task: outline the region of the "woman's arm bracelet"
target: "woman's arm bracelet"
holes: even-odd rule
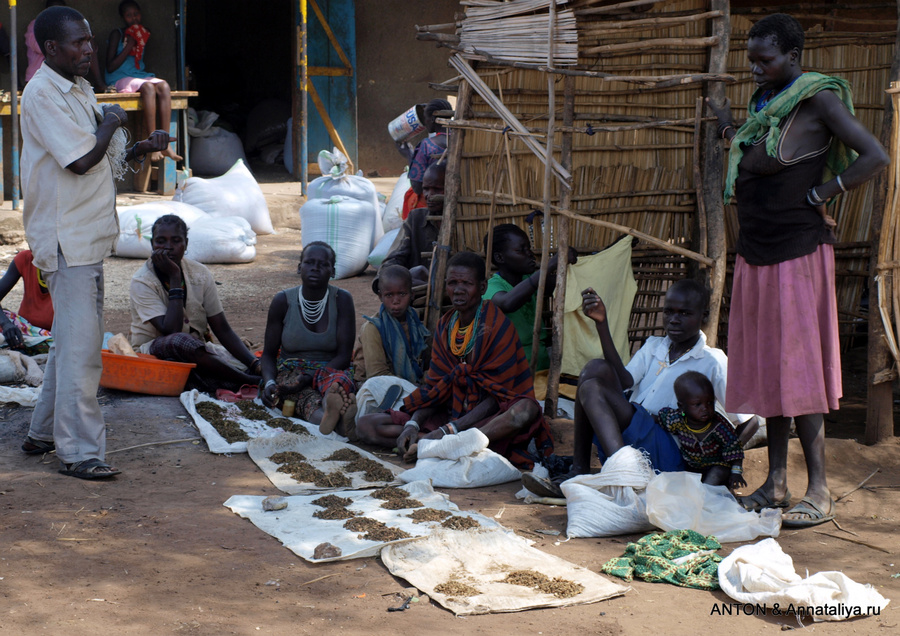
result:
[[[729,128],[734,130],[734,126],[732,122],[723,122],[725,123],[720,123],[717,129],[717,135],[721,137],[722,139],[726,139],[726,133]]]
[[[143,164],[146,157],[146,153],[142,154],[139,159],[138,155],[137,148],[140,142],[136,142],[130,149],[131,153],[131,159],[139,163]]]
[[[843,193],[846,193],[848,190],[845,186],[842,180],[841,175],[837,175],[835,178],[838,185]]]
[[[825,204],[827,200],[820,197],[817,192],[815,187],[811,187],[808,192],[806,199],[813,207],[817,207]]]
[[[263,389],[264,391],[269,388],[268,387],[276,384],[276,382],[274,379],[270,379],[265,382]]]
[[[419,423],[414,420],[410,419],[404,425],[404,427],[409,426],[415,428],[416,431],[420,431],[420,427]]]
[[[736,464],[731,466],[731,473],[739,475],[743,474],[743,471],[742,466]]]

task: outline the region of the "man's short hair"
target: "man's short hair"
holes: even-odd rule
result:
[[[473,252],[463,251],[456,254],[448,261],[448,271],[450,267],[463,267],[471,270],[475,273],[477,282],[481,282],[485,281],[486,275],[485,261],[482,257]]]
[[[34,35],[39,45],[42,54],[46,55],[45,42],[49,40],[60,41],[65,34],[65,24],[71,22],[81,23],[85,20],[84,16],[73,8],[65,6],[48,7],[35,18]]]
[[[801,54],[804,47],[805,35],[802,27],[796,19],[789,15],[782,13],[777,13],[765,17],[755,23],[749,31],[748,38],[755,38],[764,39],[771,36],[783,55],[796,47]]]
[[[391,264],[380,269],[372,284],[372,289],[375,294],[380,296],[381,292],[380,286],[382,281],[392,280],[393,281],[398,281],[405,284],[411,293],[413,285],[412,276],[408,268],[401,265]]]
[[[426,174],[431,173],[435,178],[439,178],[442,183],[445,179],[446,173],[446,164],[442,162],[435,162],[428,167],[423,175],[423,181]]]
[[[188,228],[184,220],[180,217],[174,214],[167,214],[159,217],[153,224],[151,230],[151,237],[155,236],[158,227],[165,226],[172,226],[178,229],[182,236],[187,240]]]
[[[700,311],[705,311],[709,309],[710,295],[710,291],[707,286],[697,280],[688,278],[677,281],[669,288],[669,291],[673,291],[694,296]]]

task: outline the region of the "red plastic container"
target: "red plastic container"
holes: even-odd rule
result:
[[[160,360],[151,355],[138,353],[138,358],[111,353],[107,350],[102,350],[103,369],[100,381],[102,387],[145,394],[165,396],[179,396],[183,391],[190,372],[196,365],[191,363],[183,363]]]

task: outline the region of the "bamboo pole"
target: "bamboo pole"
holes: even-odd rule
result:
[[[625,124],[613,126],[601,125],[587,127],[561,126],[555,129],[559,132],[592,134],[598,132],[616,132],[631,131],[661,127],[694,125],[696,118],[687,118],[685,119],[663,119],[631,124]],[[438,118],[437,121],[450,128],[467,128],[475,130],[482,130],[504,134],[508,133],[512,135],[525,135],[538,138],[546,136],[539,133],[540,129],[532,127],[524,127],[526,132],[509,131],[507,126],[500,124],[489,124],[468,120],[462,120],[458,121]]]
[[[896,374],[883,374],[883,370],[892,370],[894,361],[886,337],[886,329],[892,328],[889,321],[886,325],[879,312],[870,306],[868,322],[867,383],[867,411],[865,435],[865,443],[869,445],[890,440],[894,435],[893,406],[893,380]],[[877,269],[878,262],[888,256],[880,253],[884,218],[887,213],[886,206],[892,204],[885,197],[890,173],[883,171],[875,179],[871,221],[872,243],[872,254],[870,258],[870,289],[880,289],[882,272]],[[888,95],[885,100],[881,141],[884,146],[897,124],[894,114],[892,95]],[[892,86],[900,79],[900,1],[896,5],[898,20],[895,49],[889,78]],[[891,166],[895,168],[900,157],[891,156]],[[895,276],[891,284],[897,285],[898,280]],[[897,146],[891,143],[892,150]],[[900,318],[895,314],[894,321]],[[890,381],[877,381],[884,378]],[[889,232],[895,228],[887,227]]]
[[[461,190],[461,170],[462,152],[466,131],[458,129],[449,139],[448,157],[445,181],[445,200],[442,221],[430,270],[428,290],[425,313],[425,325],[434,334],[441,313],[441,307],[445,287],[444,282],[458,208],[458,201]],[[464,118],[471,103],[473,93],[471,84],[461,79],[456,111]]]
[[[698,252],[702,254],[708,254],[708,224],[705,211],[701,170],[701,150],[700,146],[702,122],[702,115],[704,108],[703,96],[697,98],[695,109],[695,119],[694,142],[692,166],[697,208],[697,212],[695,216],[697,228],[697,239],[695,243]]]
[[[670,243],[653,236],[626,226],[585,216],[560,207],[551,205],[551,209],[559,214],[580,222],[617,231],[637,238],[653,245],[669,253],[680,255],[699,262],[708,267],[715,267],[715,262],[711,258],[695,252]],[[542,202],[519,196],[518,202],[540,208]],[[509,195],[498,193],[498,197],[510,199]]]
[[[601,23],[601,26],[587,27],[579,30],[579,36],[583,35],[590,36],[618,33],[628,30],[643,30],[655,27],[669,28],[712,18],[721,17],[721,12],[715,11],[701,12],[688,15],[675,17],[660,17],[619,21],[615,22],[606,21]]]
[[[633,42],[626,42],[618,44],[611,44],[585,48],[580,53],[584,55],[611,55],[621,53],[659,49],[709,48],[719,45],[719,39],[714,36],[702,38],[667,38],[649,39]]]
[[[526,145],[539,159],[549,161],[551,168],[562,180],[566,180],[570,176],[552,156],[552,136],[548,138],[550,142],[545,149],[530,136],[512,112],[509,111],[490,89],[478,76],[468,62],[458,55],[450,57],[450,64],[466,78],[467,82],[472,88],[483,99],[499,114],[500,114],[509,126],[521,133],[527,133],[522,138]]]
[[[557,413],[562,356],[564,341],[564,319],[568,264],[569,234],[569,219],[563,215],[558,218],[557,235],[557,267],[551,323],[552,329],[552,346],[550,351],[549,370],[544,405],[544,417],[555,418]],[[565,129],[571,129],[574,118],[575,100],[575,82],[574,77],[568,76],[564,80],[563,123]],[[560,160],[563,166],[571,173],[572,169],[572,132],[568,131],[562,133]],[[571,204],[573,188],[562,188],[560,206],[567,209]]]
[[[546,73],[548,88],[548,102],[549,116],[547,126],[546,158],[544,162],[543,191],[543,229],[541,259],[541,268],[538,281],[531,358],[531,370],[533,376],[536,372],[539,359],[540,344],[543,319],[543,307],[550,254],[551,230],[552,226],[551,187],[553,176],[553,147],[556,105],[555,94],[555,75]],[[551,0],[548,21],[548,66],[552,66],[555,47],[555,39],[554,34],[556,14],[556,3]],[[561,166],[557,174],[571,186],[571,173]],[[569,187],[562,187],[561,190],[569,190]]]
[[[707,231],[707,254],[715,264],[705,275],[711,292],[708,320],[705,329],[709,346],[717,347],[721,307],[725,288],[727,252],[726,245],[726,231],[724,219],[723,182],[723,145],[717,137],[715,124],[707,122],[702,129],[702,155],[703,167],[702,210],[705,210]],[[710,9],[723,11],[723,17],[711,21],[711,31],[719,40],[720,44],[710,50],[709,72],[722,72],[727,70],[727,59],[730,42],[730,0],[711,0]],[[725,103],[725,88],[722,83],[711,83],[706,85],[708,99],[717,103]]]

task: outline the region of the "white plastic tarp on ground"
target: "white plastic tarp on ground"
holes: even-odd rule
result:
[[[211,424],[198,414],[196,407],[201,402],[212,402],[229,410],[229,416],[236,420],[240,426],[251,438],[264,437],[274,437],[283,433],[283,429],[270,427],[266,422],[250,420],[241,416],[237,405],[217,400],[208,395],[195,390],[183,392],[180,397],[181,402],[192,418],[201,435],[207,443],[210,452],[223,454],[230,453],[247,453],[247,441],[228,443]],[[317,426],[298,418],[289,418],[293,424],[303,425],[315,436],[343,442],[348,440],[344,437],[333,432],[326,436],[320,434]],[[267,409],[273,417],[284,417],[279,411]],[[253,401],[258,405],[262,405],[261,400],[257,399]]]
[[[719,564],[718,572],[720,586],[727,595],[740,603],[765,605],[771,609],[778,608],[782,611],[798,618],[810,616],[816,621],[836,621],[880,612],[890,603],[870,585],[857,583],[842,573],[835,571],[820,572],[803,579],[796,573],[791,557],[784,553],[775,539],[766,539],[755,544],[737,548]]]
[[[456,531],[435,530],[427,539],[387,546],[381,553],[382,561],[393,575],[403,578],[456,615],[511,612],[544,607],[556,607],[592,603],[622,595],[632,588],[613,582],[594,572],[533,548],[528,541],[504,529]],[[584,586],[583,592],[568,598],[562,598],[527,587],[501,582],[511,571],[532,570],[552,578],[561,578]],[[435,591],[435,587],[449,581],[456,581],[475,587],[481,594],[469,597],[449,596]]]
[[[316,468],[325,473],[338,472],[343,474],[352,481],[351,489],[383,487],[397,480],[376,482],[366,481],[360,472],[351,473],[345,471],[346,461],[323,461],[335,452],[342,449],[349,449],[366,458],[376,461],[396,476],[404,470],[385,461],[362,449],[342,442],[311,435],[298,435],[287,432],[273,437],[257,437],[247,443],[248,454],[277,488],[292,495],[330,492],[344,488],[322,487],[309,482],[301,483],[288,474],[277,470],[279,465],[269,459],[273,454],[281,452],[299,452]]]
[[[361,539],[361,533],[348,530],[343,527],[346,520],[325,520],[314,517],[313,512],[323,509],[310,503],[323,494],[301,495],[286,497],[287,509],[268,512],[262,510],[262,496],[237,495],[228,499],[224,505],[240,516],[249,520],[261,530],[281,541],[283,545],[302,558],[311,562],[323,562],[376,556],[387,543]],[[368,517],[405,531],[415,538],[429,535],[441,522],[414,523],[408,516],[414,509],[390,510],[380,507],[385,501],[371,497],[371,490],[338,492],[333,494],[354,500],[347,508]],[[421,502],[425,507],[449,511],[458,516],[469,516],[485,528],[500,528],[496,521],[472,511],[460,512],[447,495],[435,492],[427,482],[414,482],[400,487],[410,492],[410,497]],[[315,547],[323,543],[329,543],[341,549],[341,556],[319,559],[314,558]],[[404,543],[412,539],[400,539]]]

